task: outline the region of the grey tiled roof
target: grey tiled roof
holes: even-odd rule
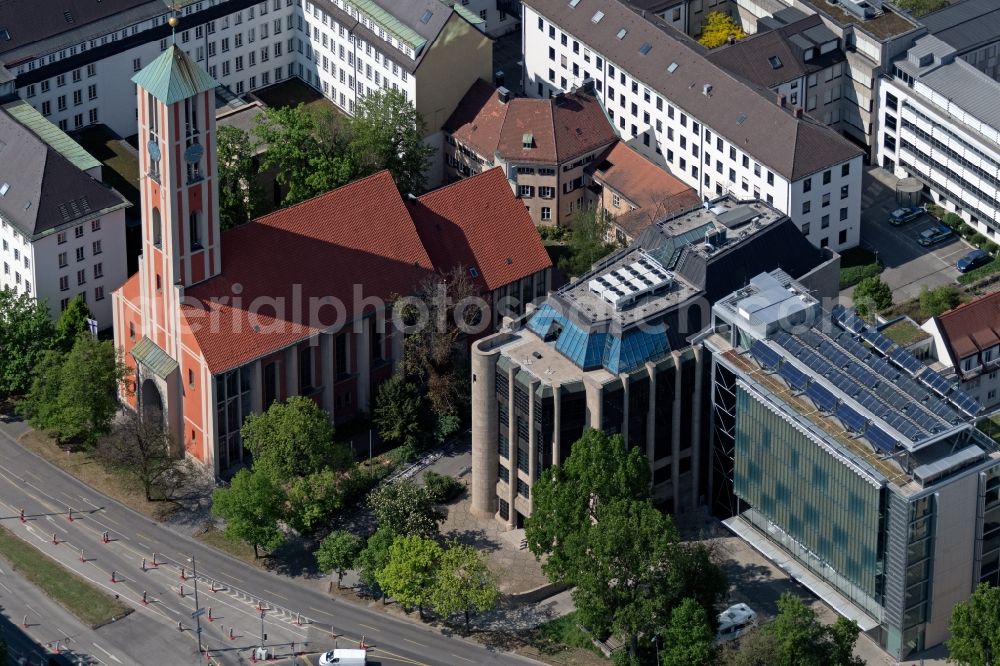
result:
[[[995,0],[965,0],[923,17],[920,22],[927,27],[928,31],[960,51],[964,51],[979,45],[1000,40],[1000,4]]]
[[[863,151],[832,130],[808,118],[795,119],[790,110],[778,108],[769,91],[757,89],[727,73],[685,43],[674,39],[652,22],[654,17],[642,17],[615,0],[582,0],[574,7],[564,0],[524,0],[526,4],[567,32],[579,38],[641,82],[652,87],[680,109],[709,127],[772,170],[793,181],[860,155]],[[654,46],[643,56],[638,50],[645,41]],[[598,10],[605,14],[596,25],[591,19]],[[709,95],[702,94],[706,83],[712,87]],[[623,28],[626,34],[620,40],[617,35]],[[676,63],[673,74],[667,70]]]
[[[0,39],[0,54],[17,49],[22,46],[68,32],[75,31],[88,24],[143,5],[152,4],[150,0],[58,0],[1,0],[0,5],[0,30],[6,29],[10,39]],[[160,2],[161,13],[166,7]]]
[[[0,193],[0,217],[12,224],[26,237],[35,238],[62,226],[84,221],[109,211],[130,205],[121,195],[72,164],[69,160],[16,120],[5,110],[0,110]]]

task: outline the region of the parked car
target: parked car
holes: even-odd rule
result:
[[[750,628],[756,624],[757,616],[756,612],[745,603],[739,603],[730,607],[718,615],[718,629],[715,642],[720,643],[727,642],[739,638]]]
[[[991,255],[987,252],[981,249],[977,249],[971,251],[956,262],[956,267],[960,272],[964,273],[989,263],[992,259]]]
[[[926,211],[921,207],[903,207],[892,211],[889,215],[888,220],[891,225],[898,226],[905,224],[918,218]]]
[[[927,247],[934,245],[950,237],[953,233],[952,229],[942,224],[938,224],[921,232],[917,237],[917,242],[921,245]]]

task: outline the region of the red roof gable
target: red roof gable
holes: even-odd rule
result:
[[[551,266],[551,262],[525,206],[514,196],[502,169],[497,167],[421,196],[410,208],[421,239],[437,270],[446,271],[457,265],[475,268],[487,290],[492,291]]]
[[[444,131],[450,133],[459,141],[472,149],[482,156],[492,160],[496,151],[505,117],[509,108],[509,104],[501,101],[495,88],[481,79],[477,79],[470,88],[443,127]]]
[[[937,320],[950,348],[953,363],[957,366],[963,358],[1000,344],[1000,291],[988,295],[957,307],[940,315]]]
[[[320,311],[321,322],[310,321],[310,299],[336,298],[345,306],[347,323],[361,315],[355,309],[356,286],[360,297],[388,298],[394,294],[409,293],[433,266],[389,172],[383,171],[223,233],[222,274],[187,289],[183,313],[213,374],[231,369],[327,329],[338,320],[331,306]],[[273,303],[284,303],[283,312]]]

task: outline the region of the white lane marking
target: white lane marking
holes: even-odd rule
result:
[[[94,647],[100,650],[110,657],[114,661],[120,664],[122,663],[116,656],[105,649],[96,643],[92,643]]]

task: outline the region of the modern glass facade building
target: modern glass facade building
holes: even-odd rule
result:
[[[853,619],[881,646],[897,659],[945,641],[953,604],[965,600],[980,581],[997,582],[1000,545],[1000,453],[993,442],[974,427],[980,405],[845,309],[824,313],[803,287],[782,274],[755,277],[749,286],[714,305],[712,327],[701,340],[713,358],[712,472],[709,483],[715,510],[725,517],[725,524],[845,616]]]

